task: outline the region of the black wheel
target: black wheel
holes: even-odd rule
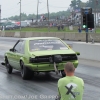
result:
[[[28,80],[33,78],[34,72],[32,72],[29,68],[25,67],[23,62],[21,60],[21,65],[20,63],[21,67],[21,75],[24,80]]]
[[[64,71],[61,71],[62,78],[63,77],[67,76],[66,75]]]
[[[13,69],[10,65],[7,58],[5,60],[5,65],[8,73],[11,74]]]

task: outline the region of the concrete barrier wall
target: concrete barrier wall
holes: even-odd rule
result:
[[[93,60],[100,61],[100,44],[98,43],[93,44],[89,43],[88,44],[84,43],[74,43],[73,46],[73,50],[80,52],[80,54],[79,58]]]
[[[20,37],[20,32],[15,32],[14,37]]]
[[[25,37],[32,37],[33,35],[33,33],[31,32],[26,32],[25,35]]]
[[[71,40],[75,40],[75,33],[66,33],[68,34],[65,33],[64,35],[64,39]]]
[[[32,33],[32,36],[35,37],[41,37],[41,33]]]
[[[0,32],[0,37],[2,33],[3,32]]]
[[[25,38],[26,36],[26,32],[21,32],[20,35],[21,38]]]
[[[41,33],[41,37],[48,37],[48,33]],[[33,37],[34,37],[34,36],[33,35]]]
[[[64,34],[66,33],[56,33],[56,37],[63,39],[64,39]]]
[[[5,35],[3,36],[8,37],[14,37],[14,32],[5,32]]]
[[[45,33],[41,32],[20,32],[22,33],[18,32],[0,32],[0,36],[3,37],[19,37],[23,38],[28,37],[57,37],[63,39],[77,41],[86,41],[86,34],[84,33],[80,33],[82,34],[78,33],[74,33],[66,32],[68,33],[54,32],[49,32]],[[92,34],[89,33],[89,41],[91,41],[91,38],[90,37],[92,36],[93,39],[94,37],[94,41],[100,42],[100,34],[96,34],[90,33]]]
[[[75,34],[75,40],[81,41],[85,41],[86,39],[86,35],[84,34]]]
[[[0,32],[1,33],[0,36],[3,37],[5,36],[5,32]]]
[[[56,33],[52,33],[51,35],[51,33],[47,33],[48,35],[48,37],[56,37]]]

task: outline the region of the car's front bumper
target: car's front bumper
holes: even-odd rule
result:
[[[38,72],[39,71],[39,72],[55,71],[55,69],[54,69],[54,64],[46,63],[45,64],[44,63],[33,64],[33,63],[25,64],[26,67],[30,68],[31,70],[36,71]],[[63,62],[55,65],[57,65],[57,68],[59,72],[60,70],[64,70],[64,67],[67,62]],[[73,60],[73,61],[70,61],[71,62],[74,64],[75,68],[77,68],[78,65],[78,60]],[[69,62],[69,61],[68,61]]]

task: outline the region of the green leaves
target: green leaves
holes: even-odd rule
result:
[[[78,8],[86,7],[90,7],[94,9],[96,5],[97,8],[100,8],[100,0],[89,0],[86,2],[83,1],[85,0],[81,1],[83,0],[72,0],[70,6],[74,8],[74,9],[77,8],[76,5],[78,6]]]
[[[94,10],[96,5],[97,8],[100,8],[100,0],[88,0],[87,3],[86,7],[87,6],[88,7],[92,7]]]
[[[77,5],[79,9],[81,6],[82,1],[80,0],[72,0],[70,6],[74,8],[75,10],[77,7]]]

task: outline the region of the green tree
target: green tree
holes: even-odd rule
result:
[[[74,9],[76,9],[77,1],[78,0],[72,0],[70,6]]]
[[[57,17],[64,16],[66,17],[70,15],[70,13],[69,9],[65,11],[60,11],[56,13],[50,13],[50,19],[56,19]],[[30,14],[28,15],[24,13],[22,13],[21,16],[22,20],[27,20],[36,19],[36,15],[34,14]],[[20,21],[20,16],[16,15],[14,16],[12,16],[7,19],[13,20]],[[45,13],[44,16],[47,17],[48,17],[48,13]],[[41,14],[38,16],[40,19]]]
[[[82,4],[81,0],[77,0],[76,3],[78,6],[78,8],[81,8],[81,2]]]
[[[100,7],[100,0],[88,0],[86,4],[87,7],[90,7],[94,9],[97,8],[99,9]]]
[[[78,8],[86,7],[86,2],[82,2],[81,0],[72,0],[70,6],[75,9]]]

